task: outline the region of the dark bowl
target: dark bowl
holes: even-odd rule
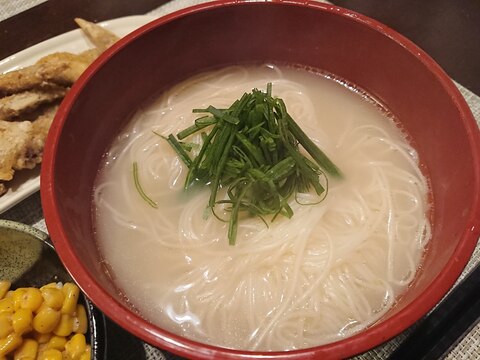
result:
[[[62,264],[49,240],[49,235],[29,225],[7,220],[0,220],[0,279],[10,281],[13,289],[24,287],[39,287],[52,282],[74,282]],[[106,324],[104,316],[83,293],[79,300],[85,307],[89,323],[88,327],[87,340],[91,346],[93,360],[106,360],[105,330]]]
[[[155,20],[121,40],[94,63],[74,86],[59,110],[48,137],[41,177],[41,193],[46,222],[54,244],[64,264],[89,298],[114,321],[133,334],[156,346],[190,358],[246,359],[251,358],[336,358],[347,357],[370,349],[399,334],[427,313],[452,286],[472,254],[480,232],[479,171],[479,132],[470,110],[454,84],[440,67],[424,52],[407,39],[378,22],[348,10],[315,2],[294,1],[248,2],[225,1],[195,6]],[[190,76],[215,67],[253,62],[272,62],[298,64],[330,72],[364,89],[385,104],[399,120],[418,151],[423,171],[430,180],[432,196],[432,239],[425,254],[423,265],[413,283],[391,311],[377,323],[356,335],[337,342],[303,350],[265,353],[235,351],[202,344],[172,334],[148,322],[134,312],[117,291],[103,264],[95,239],[92,221],[92,187],[103,155],[120,129],[125,126],[137,108],[148,99]]]

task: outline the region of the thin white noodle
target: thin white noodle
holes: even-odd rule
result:
[[[227,347],[255,350],[287,350],[317,345],[352,335],[377,321],[391,309],[397,296],[406,288],[415,275],[423,250],[431,235],[426,198],[428,185],[418,166],[417,155],[395,128],[382,117],[378,122],[358,122],[356,114],[372,112],[361,105],[352,115],[337,118],[344,125],[337,131],[326,114],[316,111],[319,105],[311,99],[311,86],[295,79],[301,71],[269,65],[258,68],[238,66],[200,75],[176,86],[151,105],[140,110],[133,123],[126,128],[106,155],[104,172],[115,175],[99,177],[93,196],[98,215],[97,221],[100,237],[100,247],[132,303],[149,319],[191,339]],[[266,82],[272,82],[274,94],[284,99],[290,112],[306,132],[346,172],[344,181],[330,181],[329,194],[320,205],[304,206],[292,200],[290,204],[294,212],[292,219],[279,218],[267,226],[257,218],[241,220],[236,246],[228,246],[225,239],[227,225],[211,215],[204,217],[209,191],[187,194],[182,191],[187,170],[161,135],[175,134],[192,123],[198,114],[192,114],[191,109],[212,105],[223,108],[252,88],[265,89]],[[134,161],[138,162],[141,187],[160,208],[154,209],[144,202],[134,187],[131,166]],[[347,91],[324,79],[331,92]],[[226,219],[229,214],[219,207],[215,213]],[[200,144],[202,138],[198,135],[187,141]],[[156,270],[149,272],[143,270],[144,262]],[[302,201],[312,201],[308,194],[301,194]],[[138,275],[144,277],[144,285],[136,280]],[[321,103],[328,106],[329,98]]]

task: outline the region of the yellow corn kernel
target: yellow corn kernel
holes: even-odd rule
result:
[[[64,294],[61,289],[50,287],[46,287],[48,288],[42,288],[41,291],[44,300],[44,304],[49,307],[56,310],[60,310],[62,307],[64,300]]]
[[[91,360],[91,349],[90,345],[87,345],[85,352],[80,356],[79,360]]]
[[[12,325],[14,330],[17,334],[21,335],[32,330],[32,321],[33,317],[32,312],[30,309],[25,309],[21,308],[16,311],[12,316]]]
[[[48,343],[39,343],[38,352],[37,358],[39,358],[43,352],[47,350],[48,349],[47,347]]]
[[[52,335],[52,333],[50,333],[42,334],[36,331],[33,331],[30,336],[34,339],[40,344],[46,344],[51,339]]]
[[[38,360],[61,360],[63,359],[62,352],[56,349],[47,349],[42,352],[39,355],[37,359]]]
[[[20,308],[30,309],[31,311],[35,311],[40,307],[43,302],[43,299],[41,291],[37,288],[31,287],[32,288],[27,288],[23,294],[20,301]]]
[[[12,319],[11,321],[12,314],[8,313],[0,313],[0,339],[4,338],[13,332]]]
[[[21,345],[15,350],[13,359],[16,360],[32,360],[36,359],[38,348],[38,344],[35,340],[31,339],[24,339]]]
[[[51,309],[44,301],[39,308],[35,311],[33,312],[36,314],[37,314],[41,311],[45,309]],[[52,309],[55,310],[57,309]]]
[[[23,297],[27,290],[27,288],[18,288],[13,291],[13,293],[12,297],[14,304],[14,309],[17,310],[21,308],[21,304],[23,300]]]
[[[0,356],[4,356],[10,353],[16,349],[22,343],[22,339],[20,335],[14,333],[10,333],[6,338],[0,339]]]
[[[3,312],[9,313],[13,313],[14,311],[14,303],[12,297],[7,297],[1,300],[0,301],[0,313],[5,313]]]
[[[61,289],[62,288],[62,284],[60,283],[55,282],[51,282],[51,283],[46,284],[41,287],[40,286],[40,290],[47,289],[45,288],[50,288]]]
[[[70,357],[73,360],[78,360],[83,353],[87,350],[87,346],[85,336],[82,334],[75,334],[65,345],[65,352],[69,358]]]
[[[67,314],[61,314],[61,316],[60,320],[57,325],[53,331],[54,334],[58,336],[67,336],[71,334],[73,330],[73,318],[71,315]]]
[[[62,351],[65,349],[65,345],[67,341],[67,339],[66,338],[62,336],[57,336],[55,335],[51,337],[47,344],[47,348],[50,349],[56,349]]]
[[[0,299],[3,299],[9,290],[11,285],[12,284],[8,281],[4,280],[5,281],[0,280]]]
[[[13,290],[9,290],[6,294],[4,298],[9,298],[13,297]]]
[[[47,307],[45,307],[37,313],[33,319],[33,329],[42,334],[44,334],[52,332],[58,324],[60,320],[61,316],[60,312]]]
[[[87,331],[88,325],[88,321],[86,312],[85,307],[81,304],[77,304],[75,315],[73,319],[73,332],[78,333],[85,334]]]
[[[73,283],[65,283],[62,289],[63,292],[65,297],[61,310],[62,315],[63,314],[68,314],[72,315],[74,312],[76,308],[77,303],[79,296],[79,289],[77,285]]]

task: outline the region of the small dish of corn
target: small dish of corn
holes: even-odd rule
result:
[[[52,246],[48,241],[48,235],[32,227],[7,220],[0,220],[0,360],[80,360],[103,359],[105,351],[101,331],[105,326],[105,318],[83,295],[61,264]]]

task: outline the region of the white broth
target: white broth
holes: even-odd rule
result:
[[[265,65],[250,67],[232,67],[197,76],[174,87],[152,103],[139,110],[108,151],[96,182],[94,200],[97,242],[118,286],[143,317],[167,330],[201,342],[234,349],[265,351],[291,350],[316,346],[351,336],[381,318],[392,306],[413,279],[421,261],[424,248],[430,237],[427,196],[429,187],[419,168],[417,155],[391,117],[365,94],[328,76],[298,68]],[[230,246],[227,239],[228,224],[212,216],[205,217],[209,188],[185,193],[183,187],[187,169],[167,142],[157,134],[166,136],[190,126],[199,115],[191,113],[193,108],[227,107],[244,93],[257,88],[265,91],[267,82],[273,83],[273,95],[283,99],[291,116],[343,172],[343,180],[329,179],[328,194],[323,202],[315,205],[299,205],[293,198],[290,203],[294,213],[291,219],[280,216],[267,226],[258,217],[240,220],[236,245]],[[143,190],[159,206],[155,209],[144,201],[135,187],[132,171],[133,162],[138,163],[138,174]]]

